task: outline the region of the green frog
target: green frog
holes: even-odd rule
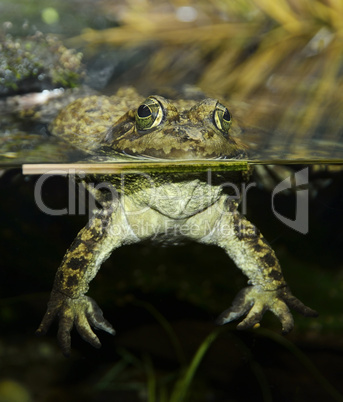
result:
[[[294,325],[290,307],[306,316],[317,316],[316,312],[305,305],[292,294],[285,281],[276,255],[259,230],[238,211],[239,200],[233,188],[248,180],[248,172],[238,171],[210,175],[196,171],[185,173],[165,173],[114,175],[99,174],[87,175],[81,179],[82,183],[93,195],[100,206],[94,213],[87,225],[79,233],[66,253],[56,275],[47,311],[37,331],[38,335],[46,333],[55,317],[59,319],[58,341],[64,354],[69,355],[71,346],[71,331],[74,326],[83,339],[98,348],[102,345],[92,328],[100,329],[114,335],[115,331],[94,300],[86,295],[91,281],[96,275],[101,265],[116,248],[150,239],[162,243],[177,245],[186,240],[221,247],[249,279],[248,286],[239,292],[229,309],[223,312],[218,319],[219,325],[244,317],[238,325],[239,330],[259,326],[264,313],[269,310],[279,318],[284,333],[288,333]],[[89,154],[89,160],[113,161],[118,160],[157,160],[241,159],[246,157],[246,147],[240,138],[241,132],[228,109],[217,100],[209,98],[201,100],[170,100],[158,95],[150,96],[145,100],[129,87],[112,96],[90,96],[76,100],[60,112],[50,126],[52,134],[59,136]]]

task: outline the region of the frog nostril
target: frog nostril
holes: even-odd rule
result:
[[[211,131],[207,131],[203,133],[204,140],[205,139],[210,139],[214,137],[214,133]]]

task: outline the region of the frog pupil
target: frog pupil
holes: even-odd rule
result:
[[[145,118],[151,116],[152,113],[150,109],[147,105],[140,105],[137,111],[138,116],[141,118]]]
[[[223,116],[223,120],[225,120],[229,122],[231,120],[231,116],[229,111],[227,110],[229,109],[226,109],[224,114]]]

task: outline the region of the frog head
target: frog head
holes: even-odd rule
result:
[[[107,132],[102,144],[102,153],[110,154],[112,152],[145,158],[153,158],[179,160],[191,159],[218,159],[239,158],[245,156],[245,147],[239,139],[233,137],[232,133],[239,134],[239,128],[235,126],[229,110],[216,99],[207,98],[196,104],[189,101],[170,101],[161,96],[152,95],[142,102],[138,108],[130,110],[121,117]]]

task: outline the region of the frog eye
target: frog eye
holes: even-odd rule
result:
[[[154,97],[149,97],[139,106],[136,112],[135,118],[136,124],[138,130],[147,130],[157,126],[160,124],[163,118],[163,109],[161,104]]]
[[[232,123],[231,115],[229,111],[225,106],[218,102],[217,103],[215,109],[213,113],[213,117],[216,127],[221,131],[225,133],[228,133]]]

